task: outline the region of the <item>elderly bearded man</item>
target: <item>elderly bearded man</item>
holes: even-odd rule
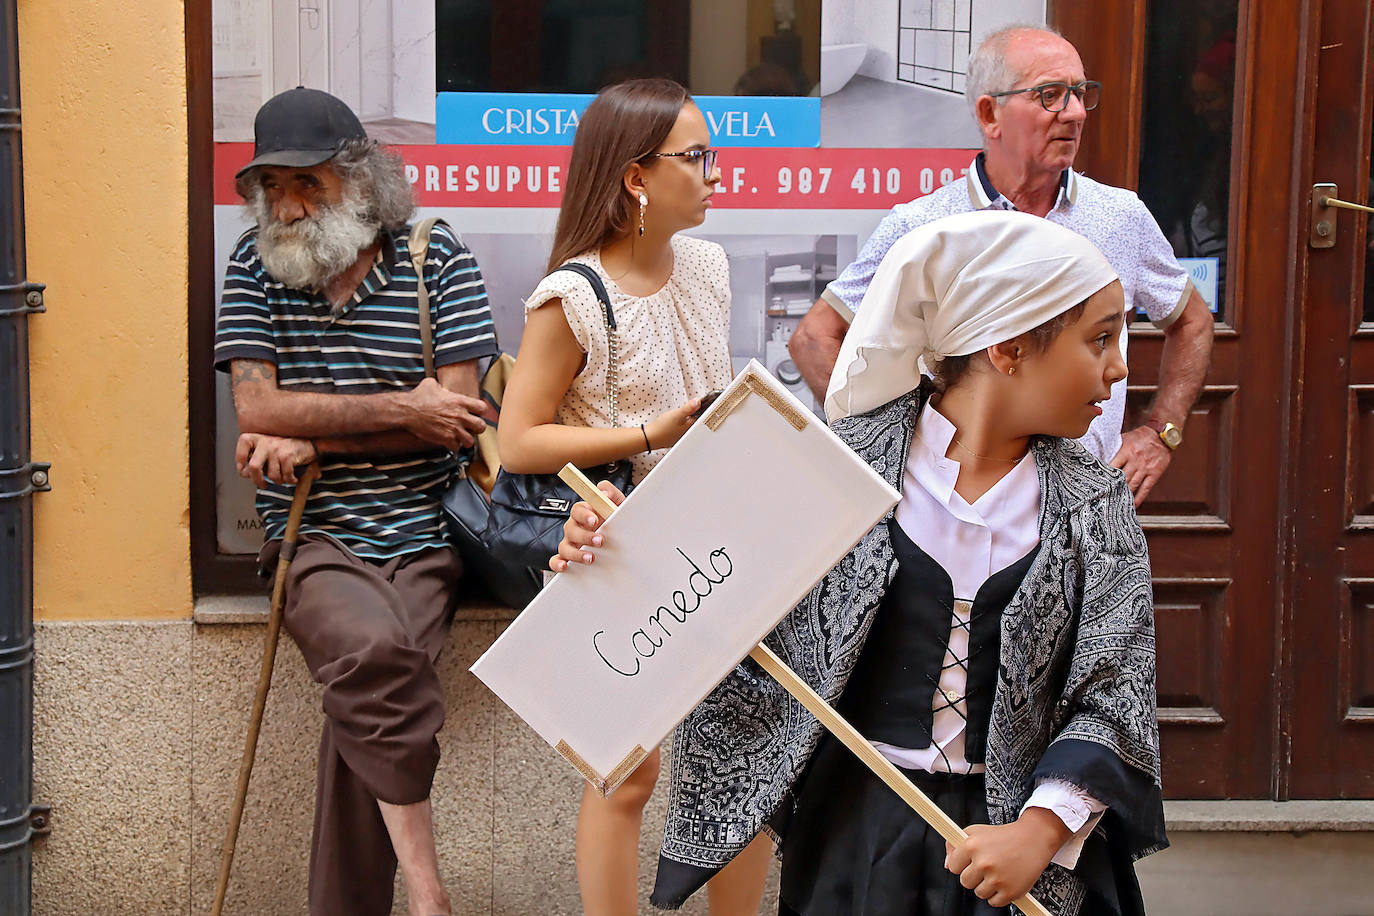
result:
[[[371,142],[347,105],[326,93],[297,87],[268,100],[255,118],[256,157],[237,175],[237,187],[257,225],[239,239],[227,269],[215,347],[216,368],[230,371],[240,431],[237,464],[259,486],[257,505],[268,540],[261,558],[263,570],[274,568],[298,467],[319,457],[322,474],[307,503],[297,553],[287,579],[283,621],[323,690],[325,721],[319,759],[309,895],[312,915],[389,914],[398,859],[413,916],[448,914],[450,904],[438,872],[429,795],[439,753],[436,736],[444,717],[442,689],[434,666],[455,601],[461,564],[445,539],[439,499],[455,464],[450,451],[467,445],[485,427],[477,363],[497,349],[483,281],[473,256],[442,223],[434,229],[423,265],[413,263],[406,244],[414,200],[400,159]],[[425,377],[418,322],[417,275],[421,270],[431,297],[437,382]]]
[[[882,258],[896,241],[920,225],[951,214],[986,208],[1015,209],[1050,219],[1088,238],[1106,256],[1122,280],[1128,316],[1139,307],[1165,335],[1158,392],[1145,425],[1123,433],[1125,380],[1114,385],[1108,402],[1081,441],[1096,456],[1122,470],[1139,506],[1167,467],[1173,450],[1181,444],[1185,419],[1200,390],[1210,358],[1214,320],[1147,209],[1132,192],[1093,181],[1071,170],[1088,110],[1095,107],[1101,86],[1087,80],[1076,48],[1051,29],[1016,25],[988,35],[969,60],[967,95],[984,140],[984,149],[969,167],[966,179],[894,208],[870,237],[856,261],[830,284],[790,338],[789,353],[822,404],[843,336]],[[1128,339],[1124,327],[1119,341],[1124,356]]]

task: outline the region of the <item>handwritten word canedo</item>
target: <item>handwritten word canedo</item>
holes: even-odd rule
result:
[[[708,557],[709,566],[717,579],[707,573],[680,548],[674,548],[691,569],[688,578],[688,588],[696,600],[688,607],[687,591],[675,590],[671,597],[672,607],[661,605],[648,615],[646,625],[633,631],[626,640],[633,655],[619,651],[611,652],[620,659],[619,663],[609,658],[601,643],[606,630],[598,630],[592,637],[593,648],[606,666],[624,677],[634,677],[641,672],[641,659],[651,659],[673,635],[663,615],[680,624],[685,624],[691,615],[700,608],[703,600],[711,595],[714,588],[727,580],[733,572],[734,567],[724,547],[712,551]],[[654,639],[653,630],[662,633],[662,638]],[[718,559],[727,566],[723,571],[719,568]]]

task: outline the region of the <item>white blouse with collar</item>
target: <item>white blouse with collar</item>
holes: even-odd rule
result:
[[[980,773],[984,768],[965,759],[965,700],[970,620],[968,608],[987,578],[1025,557],[1039,542],[1040,484],[1034,459],[1028,455],[971,505],[954,490],[960,470],[959,462],[946,456],[957,431],[953,424],[929,403],[921,413],[904,472],[902,495],[894,518],[907,536],[950,575],[957,604],[951,623],[951,634],[934,699],[931,747],[922,749],[902,748],[874,741],[874,747],[897,766],[931,772]],[[1073,833],[1052,861],[1070,869],[1076,864],[1083,843],[1106,807],[1082,789],[1062,780],[1040,780],[1024,808],[1041,806],[1055,813]]]

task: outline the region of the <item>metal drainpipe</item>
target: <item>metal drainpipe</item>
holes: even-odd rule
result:
[[[32,837],[47,830],[47,809],[32,804],[33,652],[33,554],[32,493],[48,489],[48,464],[30,462],[29,390],[27,321],[29,314],[43,311],[43,285],[26,282],[17,28],[17,0],[0,0],[0,913],[27,916],[31,913]]]

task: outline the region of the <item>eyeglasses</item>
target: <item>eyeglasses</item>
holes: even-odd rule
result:
[[[1038,93],[1040,102],[1046,111],[1057,113],[1066,109],[1070,93],[1079,99],[1086,111],[1094,110],[1099,105],[1102,86],[1099,81],[1087,80],[1072,85],[1059,81],[1045,83],[1032,87],[988,94],[993,98],[1032,92]]]
[[[709,181],[716,164],[718,156],[718,150],[712,149],[692,149],[687,151],[664,153],[657,152],[648,154],[645,158],[682,158],[692,161],[697,161],[701,163],[703,180]]]

